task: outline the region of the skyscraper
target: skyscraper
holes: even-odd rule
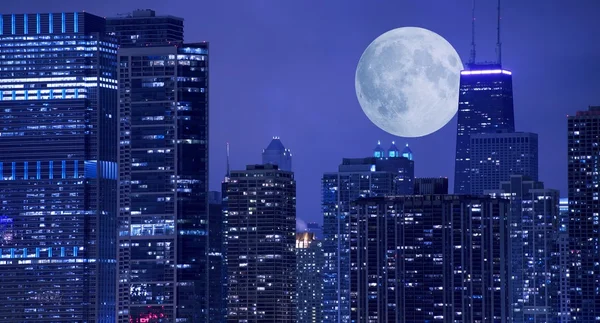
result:
[[[361,197],[392,195],[408,191],[400,194],[412,194],[412,170],[413,162],[405,157],[395,157],[397,150],[392,150],[394,157],[382,157],[383,149],[378,145],[374,152],[374,157],[349,159],[344,158],[336,173],[324,173],[322,180],[322,187],[323,233],[324,239],[323,244],[325,255],[324,286],[324,322],[350,322],[350,311],[349,302],[350,298],[349,273],[350,269],[349,254],[350,250],[349,239],[349,216],[351,202]],[[407,187],[408,182],[410,186],[410,191]]]
[[[121,200],[119,229],[119,322],[143,322],[153,318],[181,322],[207,322],[209,304],[208,212],[208,43],[196,43],[173,46],[124,47],[119,50],[119,79],[120,111],[117,117],[120,122],[120,178]]]
[[[471,166],[471,135],[483,133],[494,133],[501,131],[514,132],[514,118],[512,84],[512,73],[504,68],[499,64],[468,64],[467,69],[461,72],[457,129],[455,171],[454,194],[468,194],[473,193],[470,186]]]
[[[523,175],[528,177],[537,182],[538,177],[538,135],[533,133],[514,132],[510,133],[505,132],[503,133],[473,134],[470,140],[470,190],[471,194],[483,194],[485,190],[497,190],[501,182],[509,180],[511,175]]]
[[[226,322],[226,310],[227,306],[225,289],[226,273],[226,267],[224,259],[224,250],[225,230],[224,226],[222,197],[220,192],[209,191],[209,248],[208,252],[209,268],[209,322],[214,323],[222,323]]]
[[[292,172],[279,170],[277,165],[250,165],[243,171],[232,171],[227,187],[227,247],[228,287],[228,314],[227,321],[231,323],[254,322],[291,323],[296,322],[296,186]]]
[[[135,10],[131,13],[107,19],[107,32],[112,36],[116,38],[121,47],[178,45],[184,42],[184,19],[172,16],[156,16],[155,10],[145,9],[141,10]]]
[[[285,148],[281,141],[279,137],[274,137],[270,143],[267,148],[263,150],[262,157],[262,164],[269,164],[278,165],[279,169],[287,171],[292,171],[292,158],[291,151]]]
[[[0,322],[115,322],[116,253],[117,186],[117,44],[105,35],[105,19],[83,12],[64,13],[0,14],[0,67],[0,125],[2,132],[0,139],[0,225],[2,233],[0,240],[0,289]]]
[[[297,284],[297,323],[319,323],[323,322],[323,270],[324,260],[323,255],[322,242],[316,238],[315,233],[305,232],[296,234]]]
[[[393,141],[387,153],[381,148],[380,141],[378,144],[374,150],[373,156],[377,158],[376,165],[377,170],[390,172],[395,174],[396,180],[396,189],[395,194],[402,195],[408,195],[413,193],[414,189],[414,166],[413,155],[408,145],[405,148],[401,153]]]
[[[600,186],[600,175],[598,175],[600,149],[600,107],[590,107],[588,111],[580,111],[574,116],[568,116],[568,184],[569,220],[568,224],[570,258],[569,283],[569,296],[571,321],[580,322],[590,322],[600,320],[600,292],[598,288],[600,280]]]
[[[444,177],[438,178],[415,178],[414,190],[414,194],[417,195],[446,194],[448,194],[448,178]]]
[[[511,305],[511,314],[512,322],[553,322],[560,312],[560,282],[559,223],[559,191],[545,188],[542,182],[535,181],[521,175],[511,175],[508,180],[500,183],[500,189],[484,192],[493,196],[506,199],[512,201],[508,217],[510,229],[510,290],[509,301]]]
[[[558,238],[559,258],[559,266],[556,272],[560,275],[559,286],[559,302],[558,323],[564,323],[569,322],[569,287],[568,283],[569,279],[569,271],[570,267],[569,260],[570,255],[569,244],[569,234],[568,230],[569,214],[569,204],[567,198],[560,198],[559,203],[559,234]]]
[[[411,196],[366,198],[357,200],[354,204],[350,218],[350,240],[351,322],[361,323],[388,322],[509,322],[507,294],[508,267],[507,260],[508,226],[506,215],[509,207],[508,201],[483,197],[448,195],[417,195]]]

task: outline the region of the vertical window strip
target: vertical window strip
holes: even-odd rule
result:
[[[65,13],[62,13],[61,16],[61,29],[62,33],[66,33],[66,17]]]
[[[51,12],[49,15],[49,33],[53,34],[53,15]]]
[[[40,14],[38,14],[40,13],[36,14],[36,33],[39,34],[41,33],[41,27]]]

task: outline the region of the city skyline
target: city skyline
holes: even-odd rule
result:
[[[421,26],[437,32],[449,40],[466,63],[469,57],[471,1],[448,3],[430,0],[417,3],[384,1],[375,6],[363,1],[335,1],[324,3],[309,1],[294,3],[272,3],[244,2],[236,6],[227,6],[216,1],[203,2],[202,6],[184,1],[168,4],[157,0],[124,3],[112,0],[102,2],[66,0],[57,4],[35,1],[2,3],[2,12],[54,12],[84,10],[109,18],[140,8],[150,8],[161,14],[185,18],[186,41],[210,41],[213,50],[220,55],[212,61],[212,69],[219,72],[211,80],[211,93],[210,172],[210,190],[219,189],[226,166],[225,143],[229,141],[231,149],[231,169],[243,169],[245,165],[260,162],[260,153],[273,136],[279,136],[294,153],[296,178],[300,180],[298,187],[298,216],[306,222],[320,221],[319,184],[321,173],[337,166],[341,157],[366,157],[377,140],[384,142],[396,141],[399,146],[409,143],[415,154],[415,177],[448,177],[453,188],[456,118],[438,132],[427,137],[407,140],[386,134],[370,123],[361,110],[354,93],[353,78],[356,65],[364,48],[381,33],[400,26]],[[594,58],[600,50],[600,45],[589,41],[589,35],[600,28],[592,13],[600,10],[600,3],[587,0],[578,2],[578,6],[554,3],[537,4],[506,0],[503,5],[503,66],[513,72],[516,127],[521,131],[539,133],[539,156],[554,154],[556,158],[540,161],[540,179],[566,196],[566,137],[566,115],[598,102],[593,89],[600,85],[600,79],[587,79],[586,74],[600,69]],[[495,4],[481,2],[477,9],[477,60],[495,60]],[[304,64],[291,64],[302,59],[314,67],[305,70]],[[192,13],[201,8],[205,14],[198,20]],[[331,122],[333,117],[341,117],[343,127]],[[543,78],[550,65],[555,77]],[[532,13],[536,15],[535,25],[530,26]],[[243,130],[232,134],[231,128]],[[294,93],[301,87],[306,88],[300,93]],[[567,18],[578,15],[577,21]],[[245,54],[248,59],[237,59]]]
[[[316,2],[241,1],[230,7],[214,0],[200,3],[184,0],[174,3],[105,0],[101,9],[93,0],[66,0],[59,6],[35,0],[27,7],[13,3],[0,7],[0,278],[4,292],[0,321],[163,322],[319,322],[332,323],[406,321],[600,322],[600,171],[600,98],[595,97],[600,81],[600,44],[586,41],[600,35],[600,24],[590,12],[600,11],[600,3],[583,0],[576,5],[524,4],[517,0],[487,1],[463,0],[453,5],[441,0],[367,2],[363,0]],[[410,118],[413,125],[436,116],[423,97],[438,93],[458,105],[455,117],[440,130],[420,138],[399,138],[387,133],[365,108],[364,94],[380,92],[369,103],[372,112],[399,123]],[[458,66],[456,53],[425,45],[427,38],[390,39],[367,66],[376,76],[369,91],[361,91],[359,53],[380,34],[413,26],[429,29],[456,46],[464,65]],[[453,59],[452,67],[441,71],[432,56]],[[454,74],[456,83],[444,85],[446,74]],[[554,12],[581,18],[574,23]]]

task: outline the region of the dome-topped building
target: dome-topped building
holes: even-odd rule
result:
[[[392,143],[392,144],[388,150],[388,157],[393,158],[398,157],[400,156],[399,151],[393,140]]]
[[[413,160],[413,153],[411,149],[409,147],[407,143],[406,145],[402,152],[402,157],[408,158],[409,160]]]
[[[374,152],[373,156],[377,158],[383,158],[385,153],[385,150],[381,147],[381,143],[379,140],[378,143],[375,149],[374,148]]]

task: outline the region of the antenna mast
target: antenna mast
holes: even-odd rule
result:
[[[230,176],[230,149],[229,142],[227,142],[226,145],[226,155],[227,159],[226,172],[226,177],[229,178]]]
[[[473,0],[472,3],[472,38],[470,56],[469,63],[474,65],[475,61],[476,54],[475,37],[475,0]]]
[[[496,48],[497,62],[500,66],[501,64],[501,41],[500,37],[501,17],[501,11],[500,0],[498,0],[497,15],[497,41]]]

